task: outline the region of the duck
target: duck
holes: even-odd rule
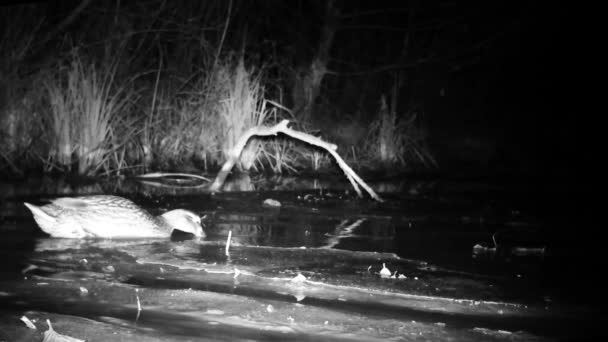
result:
[[[32,213],[34,219],[42,231],[56,238],[166,238],[171,236],[174,230],[190,233],[199,238],[204,238],[205,234],[201,225],[201,217],[190,211],[182,209],[171,210],[159,216],[154,216],[128,199],[122,197],[110,195],[90,195],[88,196],[56,198],[46,205],[40,206],[25,202],[24,204]]]

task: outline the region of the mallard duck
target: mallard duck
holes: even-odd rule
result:
[[[24,203],[32,213],[35,220],[42,230],[53,237],[62,238],[142,238],[169,237],[175,229],[201,237],[205,236],[201,223],[200,217],[191,211],[180,209],[172,210],[156,217],[152,215],[129,200],[121,197],[108,195],[96,195],[90,196],[58,198],[43,206],[38,206],[28,203]]]

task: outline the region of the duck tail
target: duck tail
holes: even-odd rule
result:
[[[56,218],[50,215],[44,211],[41,207],[25,202],[24,201],[24,205],[32,212],[34,219],[42,230],[50,234],[48,231],[48,227],[53,227],[56,221]]]

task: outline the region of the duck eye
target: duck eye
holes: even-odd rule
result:
[[[200,218],[198,216],[192,215],[188,215],[188,218],[195,223],[200,224]]]

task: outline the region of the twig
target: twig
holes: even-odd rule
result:
[[[229,249],[231,241],[232,232],[230,229],[228,236],[225,249],[225,255],[228,256],[229,256]]]
[[[136,294],[137,308],[138,309],[135,322],[137,322],[140,316],[142,309],[140,301],[138,294],[138,289],[135,289]]]
[[[65,19],[64,19],[52,30],[37,44],[40,50],[42,49],[46,43],[50,41],[60,32],[72,23],[78,16],[91,2],[91,0],[82,0],[76,8],[71,11]]]
[[[31,320],[24,315],[20,318],[21,321],[25,323],[25,324],[29,329],[36,330],[37,328],[32,322]]]
[[[9,157],[5,155],[1,150],[0,152],[0,157],[2,157],[14,172],[18,174],[22,174],[22,170],[21,170],[11,161]]]
[[[364,222],[366,221],[366,218],[361,218],[346,227],[348,221],[344,221],[340,223],[340,224],[335,230],[336,233],[332,235],[328,238],[328,242],[324,245],[319,248],[323,249],[329,249],[333,248],[340,243],[342,239],[352,237],[353,235],[353,231],[358,227]]]
[[[231,13],[232,9],[232,0],[230,0],[228,6],[228,11],[227,15],[226,20],[222,34],[215,58],[212,70],[215,70],[215,68],[219,60],[220,55],[224,42],[225,37],[229,26]]]

